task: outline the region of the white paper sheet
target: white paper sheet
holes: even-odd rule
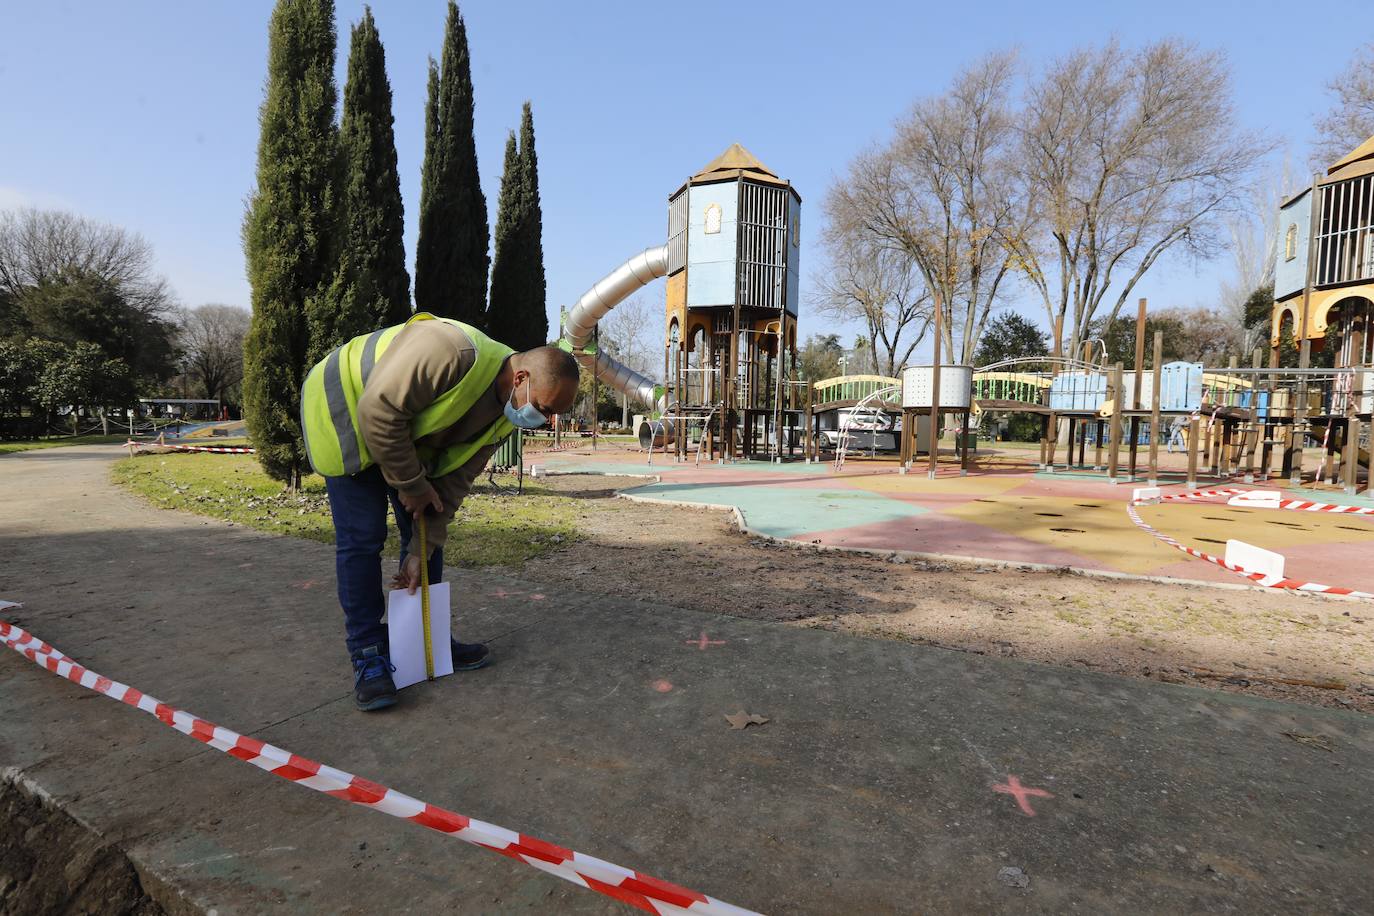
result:
[[[426,680],[421,599],[421,593],[418,587],[413,595],[402,589],[389,591],[387,612],[391,661],[397,670],[392,675],[396,686],[400,689]],[[453,674],[453,665],[450,644],[450,599],[448,582],[430,585],[431,633],[435,677]]]

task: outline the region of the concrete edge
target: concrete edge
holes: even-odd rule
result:
[[[8,765],[0,768],[0,784],[7,784],[36,800],[40,806],[59,812],[92,838],[99,845],[117,852],[133,870],[144,893],[170,916],[201,916],[206,912],[204,908],[193,901],[171,875],[165,874],[133,853],[127,844],[112,839],[90,822],[76,813],[73,807],[51,793],[35,778],[19,767]]]

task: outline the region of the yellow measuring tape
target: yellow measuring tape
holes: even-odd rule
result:
[[[429,594],[428,553],[426,543],[427,520],[423,516],[414,523],[418,530],[419,551],[418,555],[421,560],[421,606],[426,676],[428,680],[435,680],[431,627],[431,615]]]

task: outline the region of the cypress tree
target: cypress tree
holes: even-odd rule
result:
[[[363,19],[352,30],[339,143],[340,189],[338,219],[338,263],[328,297],[332,308],[311,316],[311,363],[351,337],[404,321],[410,315],[409,284],[403,242],[404,222],[393,128],[391,89],[386,75],[384,51],[370,8],[365,7]]]
[[[243,236],[252,304],[252,321],[246,338],[243,389],[245,419],[262,467],[270,476],[297,486],[305,461],[297,409],[309,345],[309,314],[320,309],[333,268],[331,208],[336,147],[334,62],[336,43],[333,0],[278,0],[269,25],[268,73],[261,110],[256,185],[248,201]]]
[[[524,326],[526,335],[522,342],[521,350],[547,344],[549,337],[549,326],[546,308],[546,281],[542,245],[542,209],[539,190],[538,171],[531,103],[526,101],[523,107],[520,135],[520,152],[522,168],[522,191],[524,203],[524,247],[527,267],[525,308],[527,317]]]
[[[487,315],[487,331],[497,340],[516,346],[510,339],[518,329],[520,308],[519,298],[522,294],[522,265],[518,229],[521,221],[523,201],[522,185],[523,171],[514,130],[507,139],[494,236],[494,256],[491,276],[490,305]]]
[[[441,68],[431,60],[426,111],[426,146],[423,167],[415,279],[416,308],[483,326],[486,308],[489,233],[486,202],[480,186],[473,129],[473,94],[468,46],[464,22],[455,2],[449,1]]]
[[[513,136],[508,140],[496,236],[496,258],[492,273],[491,306],[488,317],[489,332],[499,340],[521,351],[547,343],[549,330],[546,308],[546,286],[542,248],[542,214],[538,186],[537,161],[530,103],[526,102],[523,109],[518,154]]]

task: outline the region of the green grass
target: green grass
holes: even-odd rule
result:
[[[111,471],[114,481],[160,507],[188,511],[273,533],[332,543],[335,537],[322,477],[307,476],[300,491],[292,494],[262,472],[253,456],[175,453],[127,458],[116,463]],[[449,530],[444,559],[448,565],[464,567],[502,566],[517,567],[527,560],[553,551],[579,538],[575,522],[579,509],[577,499],[526,483],[524,496],[504,495],[482,484],[469,496]],[[400,548],[394,530],[386,549],[387,556],[396,557]]]
[[[0,454],[4,454],[39,449],[79,445],[124,443],[128,437],[124,434],[113,434],[108,436],[100,435],[91,435],[75,437],[59,437],[25,440],[6,440],[0,441]]]

